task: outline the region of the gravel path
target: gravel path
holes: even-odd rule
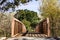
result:
[[[49,38],[42,38],[30,37],[19,37],[15,38],[9,38],[6,40],[56,40],[52,38],[47,39]]]

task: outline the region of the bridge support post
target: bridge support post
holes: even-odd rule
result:
[[[14,18],[12,18],[11,25],[11,37],[13,37],[14,33]]]
[[[17,19],[13,17],[11,23],[11,37],[15,37],[22,32],[25,33],[27,31],[25,26],[22,22]]]
[[[48,32],[47,36],[50,37],[50,25],[49,18],[47,18],[47,22]]]

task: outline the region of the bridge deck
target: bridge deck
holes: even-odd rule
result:
[[[23,35],[25,34],[20,34],[15,37],[41,37],[39,38],[43,37],[47,37],[47,35],[45,34],[33,33],[26,33],[28,34]]]

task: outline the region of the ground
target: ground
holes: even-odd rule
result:
[[[15,38],[9,38],[6,40],[55,40],[57,39],[49,38],[43,38],[31,37],[19,37]]]

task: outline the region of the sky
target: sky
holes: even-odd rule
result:
[[[41,1],[40,0],[38,1],[32,0],[34,1],[31,1],[25,4],[20,4],[17,8],[16,6],[16,10],[21,9],[19,10],[23,9],[26,9],[37,12],[38,14],[39,12],[39,6],[41,5]]]
[[[24,4],[20,3],[20,5],[14,9],[19,10],[26,9],[37,12],[39,16],[40,14],[40,13],[39,9],[41,5],[42,5],[41,0],[36,1],[34,0],[33,0],[29,2]],[[11,12],[12,11],[10,7],[9,11]],[[13,2],[13,0],[10,0],[10,2]]]

